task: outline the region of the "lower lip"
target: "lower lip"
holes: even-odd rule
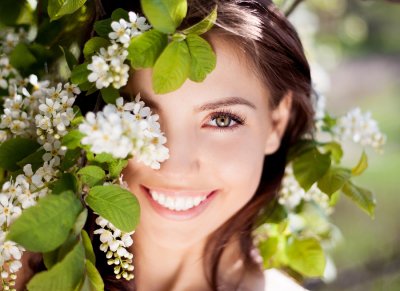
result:
[[[159,204],[152,198],[148,188],[141,186],[141,189],[145,194],[154,210],[160,215],[165,218],[171,220],[182,221],[191,219],[201,214],[207,207],[215,197],[216,191],[211,192],[204,201],[202,201],[199,205],[184,211],[175,211],[164,207]]]

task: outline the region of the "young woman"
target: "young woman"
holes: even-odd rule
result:
[[[134,254],[135,279],[131,281],[115,280],[112,269],[107,266],[103,253],[98,255],[98,265],[108,290],[295,290],[301,288],[286,277],[263,272],[252,241],[252,234],[263,208],[276,197],[284,171],[288,149],[302,135],[311,130],[313,113],[310,98],[311,84],[309,68],[296,32],[287,20],[269,0],[221,0],[217,1],[195,0],[189,2],[189,12],[181,28],[190,26],[206,16],[218,4],[218,22],[205,36],[213,47],[217,57],[216,69],[201,83],[187,81],[176,91],[162,95],[155,94],[151,85],[151,69],[135,71],[124,91],[127,95],[134,96],[139,92],[147,105],[160,116],[160,122],[168,140],[167,145],[170,151],[170,158],[162,164],[160,170],[154,170],[132,160],[124,171],[124,178],[130,189],[137,197],[141,206],[141,221],[134,235],[132,250]],[[138,3],[129,4],[125,0],[113,3],[128,10],[139,11]],[[112,1],[104,1],[104,10],[111,10],[117,7],[105,7]]]

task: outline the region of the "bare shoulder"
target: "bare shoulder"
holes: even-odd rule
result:
[[[280,271],[276,269],[270,269],[265,271],[264,270],[265,285],[264,290],[271,291],[279,291],[283,290],[298,291],[306,291],[306,289],[301,286],[293,279],[287,275]]]

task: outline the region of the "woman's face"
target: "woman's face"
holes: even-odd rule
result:
[[[231,43],[212,36],[211,41],[217,56],[217,67],[201,84],[187,80],[182,87],[175,91],[164,95],[157,95],[152,90],[150,69],[140,70],[133,75],[127,88],[131,94],[140,93],[146,104],[151,107],[153,112],[159,114],[161,127],[167,138],[167,146],[170,152],[170,158],[161,165],[161,170],[155,170],[131,159],[124,173],[124,178],[131,190],[137,197],[141,206],[141,220],[136,234],[143,233],[167,247],[184,247],[203,240],[226,221],[248,202],[254,194],[258,186],[263,166],[264,155],[272,153],[278,148],[290,102],[272,111],[268,101],[270,97],[268,89],[261,83],[251,68],[246,65],[245,56],[232,48]]]

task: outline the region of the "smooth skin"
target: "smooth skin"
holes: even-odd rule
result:
[[[170,151],[170,158],[162,164],[160,170],[154,170],[132,159],[123,173],[130,190],[135,194],[141,204],[141,221],[134,235],[133,251],[135,255],[135,280],[139,290],[208,290],[203,268],[203,249],[209,235],[236,213],[252,198],[259,184],[265,155],[276,151],[289,118],[291,103],[290,91],[276,108],[270,108],[270,91],[260,80],[252,67],[248,63],[244,54],[232,47],[232,43],[212,35],[209,38],[217,56],[217,67],[201,84],[188,80],[176,91],[162,95],[154,94],[151,83],[151,69],[140,70],[134,73],[126,89],[133,96],[140,92],[142,98],[160,117],[160,124],[167,138],[167,146]],[[151,197],[142,188],[165,191],[177,196],[195,192],[214,192],[213,197],[207,206],[196,216],[177,221],[159,214],[151,204]],[[236,243],[232,242],[227,249],[222,261],[222,279],[228,289],[238,283],[237,278],[242,266],[238,256],[239,249]],[[246,276],[239,281],[242,287],[251,290],[263,290],[264,278],[260,270],[256,272],[246,270]]]

